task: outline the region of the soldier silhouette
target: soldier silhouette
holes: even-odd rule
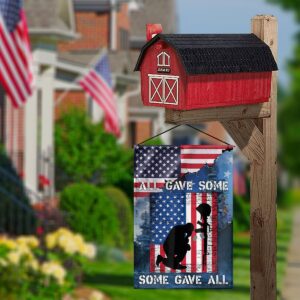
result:
[[[156,263],[157,267],[161,263],[165,264],[164,265],[173,269],[186,269],[186,267],[180,264],[186,255],[186,254],[191,248],[189,244],[189,238],[194,230],[194,226],[192,223],[188,223],[184,225],[177,225],[172,228],[164,242],[163,246],[166,256],[166,258],[160,255],[157,256]]]
[[[200,213],[201,217],[201,222],[199,221],[196,223],[198,224],[202,227],[194,230],[197,233],[203,233],[204,241],[204,250],[203,255],[207,255],[207,247],[208,229],[210,232],[210,225],[207,221],[208,216],[210,216],[211,212],[211,207],[209,204],[203,203],[196,208],[196,210]]]

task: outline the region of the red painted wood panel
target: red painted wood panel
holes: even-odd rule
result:
[[[271,82],[272,72],[266,72],[264,73],[243,73],[219,74],[189,76],[187,82],[186,104],[185,109],[189,110],[190,109],[212,107],[238,105],[259,103],[268,101],[270,96]]]
[[[234,73],[218,74],[196,75],[187,75],[183,66],[175,50],[162,41],[158,41],[147,49],[140,69],[141,73],[141,94],[144,105],[151,106],[165,107],[170,109],[183,110],[189,110],[202,108],[239,105],[260,103],[269,101],[271,85],[272,72],[254,73]],[[164,98],[169,94],[170,88],[165,82],[170,77],[174,78],[170,82],[178,81],[178,89],[174,87],[172,92],[178,99],[178,105],[164,103]],[[170,65],[161,67],[158,64],[157,56],[164,51],[170,58]],[[152,81],[149,80],[149,75],[151,75]],[[159,70],[160,67],[165,70]]]

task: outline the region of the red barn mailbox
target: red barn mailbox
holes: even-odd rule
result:
[[[278,70],[276,62],[268,45],[253,34],[165,34],[159,33],[147,42],[142,49],[134,71],[141,72],[141,92],[144,105],[151,106],[158,106],[178,110],[189,110],[202,108],[260,103],[269,101],[271,86],[272,71]]]

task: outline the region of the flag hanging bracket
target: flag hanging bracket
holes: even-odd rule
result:
[[[199,132],[224,144],[228,146],[228,148],[233,149],[234,146],[231,145],[223,140],[216,137],[200,129],[188,124],[179,124],[181,125],[177,125],[170,128],[147,139],[137,144],[139,145],[143,145],[143,144],[148,142],[156,138],[181,126],[184,125],[188,126],[190,128],[194,129],[194,130]]]

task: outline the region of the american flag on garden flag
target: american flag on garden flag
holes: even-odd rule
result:
[[[12,102],[15,108],[23,105],[31,94],[32,92],[33,77],[32,68],[32,59],[26,19],[25,13],[22,4],[23,4],[21,0],[0,0],[0,37],[1,41],[0,46],[0,81]]]
[[[209,273],[217,271],[217,230],[218,222],[217,218],[218,214],[217,193],[197,193],[193,192],[189,193],[171,192],[164,189],[166,181],[171,181],[180,180],[188,175],[191,176],[196,175],[199,170],[206,165],[212,166],[217,158],[229,147],[225,146],[211,146],[189,145],[183,145],[181,146],[136,146],[135,151],[135,163],[134,196],[136,201],[140,198],[149,198],[150,206],[151,237],[150,256],[150,272],[156,272],[160,273],[169,272],[175,272],[173,269],[167,267],[163,264],[156,265],[156,259],[158,255],[165,257],[163,246],[164,240],[172,228],[177,225],[182,225],[188,223],[192,223],[196,229],[200,227],[196,222],[200,220],[200,216],[196,209],[201,203],[208,203],[211,207],[211,214],[207,220],[210,225],[207,240],[207,253],[204,252],[204,241],[201,237],[200,233],[193,232],[190,238],[191,250],[187,254],[182,263],[188,267],[182,270],[176,270],[176,272],[189,272],[191,273],[202,272]]]
[[[199,214],[196,209],[201,203],[206,203],[210,205],[212,210],[210,215],[207,221],[210,226],[207,238],[207,254],[205,254],[205,250],[204,240],[199,233],[193,232],[189,240],[191,250],[187,252],[186,256],[182,262],[188,268],[181,270],[175,272],[200,273],[211,273],[217,271],[217,229],[218,223],[217,216],[218,212],[217,201],[217,193],[174,193],[166,192],[162,193],[152,194],[150,198],[151,241],[150,250],[150,272],[164,273],[176,271],[163,264],[156,265],[156,259],[158,255],[165,257],[165,252],[163,248],[163,243],[171,229],[176,225],[183,225],[187,223],[192,223],[196,229],[201,227],[196,223],[201,219]]]
[[[150,193],[157,192],[161,192],[166,181],[174,180],[184,174],[196,172],[206,164],[212,165],[217,157],[222,154],[226,147],[222,146],[210,146],[188,145],[184,145],[180,146],[167,146],[153,147],[137,146],[135,149],[135,167],[134,190],[134,197],[147,197]]]
[[[103,110],[105,117],[104,123],[106,131],[112,133],[117,136],[121,135],[120,134],[120,128],[118,116],[117,111],[115,95],[114,94],[108,55],[104,53],[94,67],[83,77],[79,81],[79,83],[83,88],[91,97]]]

